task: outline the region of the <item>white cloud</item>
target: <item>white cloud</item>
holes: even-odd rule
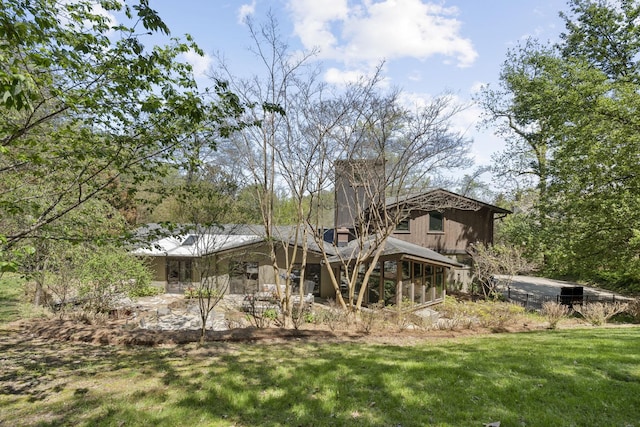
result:
[[[238,22],[242,24],[243,23],[244,23],[246,18],[254,14],[255,13],[256,1],[254,0],[249,4],[243,4],[238,10]]]
[[[456,18],[458,9],[420,0],[385,0],[379,1],[363,0],[356,5],[349,5],[348,0],[332,0],[320,2],[315,0],[289,0],[289,8],[293,13],[294,31],[306,48],[320,47],[322,58],[340,60],[346,63],[354,61],[377,62],[383,59],[389,60],[409,57],[423,60],[438,54],[454,60],[458,67],[468,67],[475,61],[477,54],[470,40],[461,36],[460,32],[462,23]]]
[[[471,94],[475,94],[479,93],[482,89],[488,86],[489,85],[485,82],[481,82],[477,81],[478,82],[474,82],[470,88],[470,92]]]
[[[289,8],[293,16],[294,24],[294,33],[299,36],[304,46],[308,48],[318,48],[325,54],[334,51],[339,40],[333,34],[333,22],[344,22],[348,21],[349,13],[349,9],[347,0],[326,0],[322,1],[314,0],[291,0],[289,3]]]
[[[199,55],[199,54],[192,50],[190,50],[182,55],[187,62],[192,66],[195,79],[205,77],[205,73],[209,70],[213,62],[213,58],[209,55],[205,53],[204,56]]]

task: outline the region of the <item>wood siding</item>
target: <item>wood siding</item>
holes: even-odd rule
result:
[[[416,212],[409,221],[409,231],[399,231],[394,233],[393,237],[431,249],[443,254],[464,254],[469,244],[475,242],[493,243],[493,212],[489,209],[484,207],[477,211],[471,211],[455,209],[448,209],[443,212],[444,224],[444,232],[429,232],[429,214],[425,212]]]

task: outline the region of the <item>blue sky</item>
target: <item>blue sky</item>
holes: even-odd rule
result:
[[[262,22],[269,10],[277,17],[281,31],[293,49],[321,48],[318,60],[322,61],[325,81],[335,83],[367,71],[385,59],[384,73],[389,84],[400,87],[410,97],[420,99],[451,91],[462,104],[470,102],[473,94],[483,84],[496,84],[507,51],[529,36],[544,41],[555,41],[564,27],[557,13],[567,7],[562,0],[356,0],[150,0],[151,7],[158,11],[176,37],[189,33],[206,53],[205,57],[187,56],[200,76],[212,65],[214,52],[222,53],[233,70],[259,70],[246,48],[251,44],[243,17],[250,16],[257,23]],[[472,154],[478,164],[488,164],[492,153],[500,150],[504,144],[488,130],[478,131],[475,126],[481,110],[471,105],[456,121],[456,125],[474,139]]]

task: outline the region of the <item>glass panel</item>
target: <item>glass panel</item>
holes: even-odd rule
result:
[[[414,302],[418,304],[423,302],[423,295],[424,291],[423,289],[424,283],[423,270],[423,264],[415,262],[413,264],[413,272],[414,294]]]
[[[444,268],[442,267],[436,267],[435,277],[436,297],[437,298],[442,298],[443,294],[444,286]]]
[[[403,219],[405,220],[401,220],[396,226],[396,231],[409,231],[410,229],[410,224],[409,219]]]
[[[377,263],[369,279],[368,290],[368,303],[373,304],[377,303],[382,299],[380,294],[380,290],[381,270],[380,263]]]
[[[393,305],[397,303],[396,298],[397,293],[396,290],[397,261],[385,261],[383,269],[384,283],[384,294],[383,296],[385,305]]]
[[[434,294],[435,288],[433,287],[434,281],[434,267],[431,265],[425,265],[424,271],[425,271],[424,275],[425,293],[425,298],[424,302],[429,302],[434,300]]]
[[[179,283],[180,268],[179,261],[175,260],[170,260],[168,261],[167,262],[167,280],[169,284]]]
[[[413,285],[411,279],[411,263],[408,261],[402,261],[402,302],[404,306],[412,302],[413,294]]]
[[[435,212],[429,212],[429,231],[433,231],[438,232],[444,231],[443,224],[443,217],[442,213],[433,211]]]
[[[229,287],[229,292],[232,294],[244,294],[258,291],[259,267],[257,262],[242,262],[230,261],[229,266],[229,278],[230,282]]]

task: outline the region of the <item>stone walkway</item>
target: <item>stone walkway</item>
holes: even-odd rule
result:
[[[183,294],[164,294],[156,296],[140,298],[133,304],[134,312],[134,319],[142,329],[157,330],[198,330],[201,326],[201,320],[200,311],[197,300],[187,300]],[[231,295],[225,297],[211,312],[207,320],[207,329],[216,331],[229,330],[229,323],[226,314],[231,311],[237,311],[241,304],[243,296]]]

